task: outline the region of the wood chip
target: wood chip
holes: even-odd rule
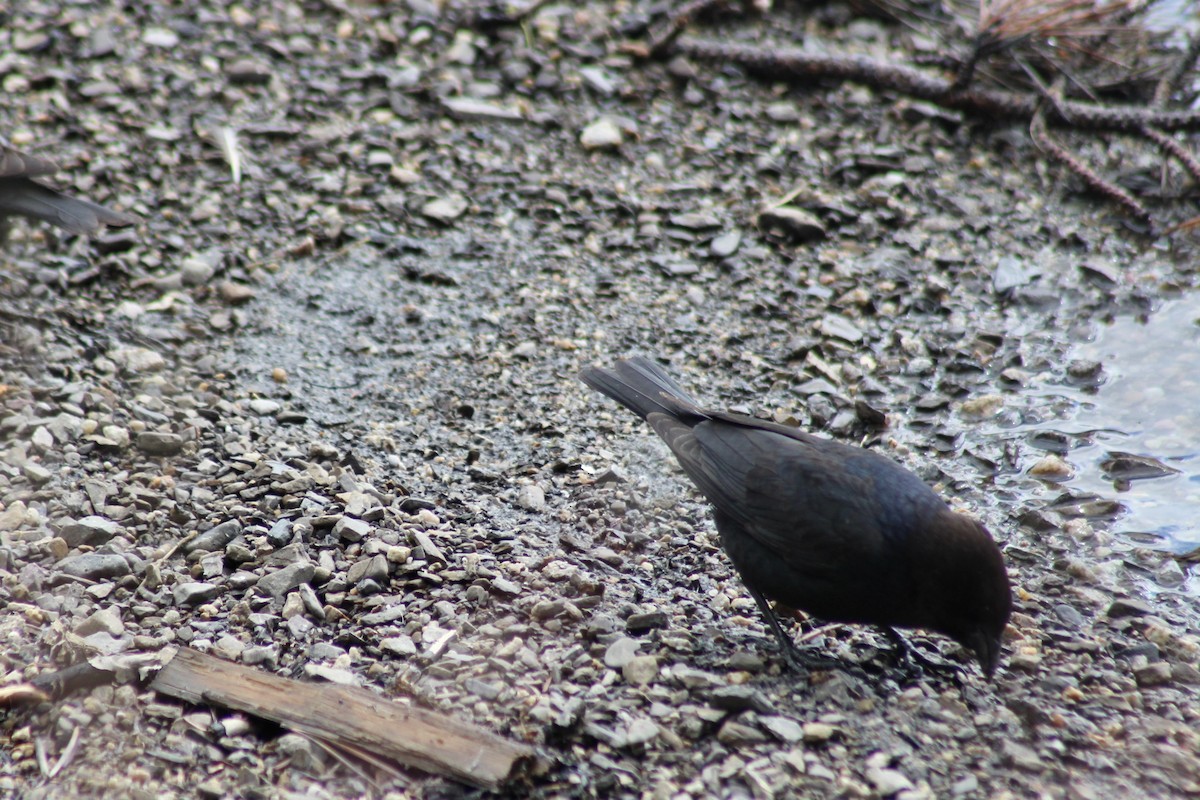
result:
[[[533,756],[532,749],[460,720],[439,713],[392,702],[371,691],[355,687],[303,682],[271,675],[182,647],[151,683],[152,690],[196,704],[220,706],[252,714],[343,749],[371,753],[374,757],[446,776],[486,789],[496,790]]]

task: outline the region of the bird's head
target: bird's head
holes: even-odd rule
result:
[[[916,569],[929,579],[921,582],[927,589],[923,605],[928,619],[925,626],[946,634],[974,653],[985,676],[990,678],[1000,662],[1002,637],[1011,613],[1013,596],[1001,551],[984,526],[968,517],[948,510],[936,517],[927,539],[928,545]]]

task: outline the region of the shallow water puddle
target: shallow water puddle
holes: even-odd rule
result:
[[[1095,375],[1093,388],[1057,387],[1055,393],[1073,400],[1058,421],[1038,426],[1044,437],[1035,433],[1030,441],[1052,451],[1056,434],[1067,435],[1070,446],[1062,456],[1074,469],[1074,476],[1060,484],[1076,495],[1094,494],[1097,499],[1081,516],[1105,516],[1109,508],[1116,517],[1112,530],[1133,541],[1182,555],[1200,553],[1200,294],[1167,302],[1145,319],[1125,315],[1099,328],[1095,340],[1076,346],[1070,354],[1077,373],[1088,373],[1087,362],[1095,362],[1102,371]]]

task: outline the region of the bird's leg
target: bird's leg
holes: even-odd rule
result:
[[[829,669],[833,668],[842,669],[846,667],[842,662],[832,659],[827,659],[804,654],[796,646],[793,639],[784,631],[777,615],[763,595],[755,589],[747,585],[747,589],[755,600],[764,617],[780,642],[783,657],[790,668],[795,671],[801,673],[805,672],[806,668]]]
[[[796,672],[803,672],[804,670],[800,662],[800,655],[792,638],[785,633],[774,611],[761,593],[752,587],[746,587],[756,602],[760,610],[778,639],[780,643],[782,654],[789,667]]]
[[[897,659],[910,667],[916,665],[918,669],[924,668],[936,673],[946,674],[956,679],[961,679],[963,672],[962,667],[946,662],[934,660],[926,656],[918,649],[910,644],[897,630],[889,626],[882,626],[883,631],[893,646]]]

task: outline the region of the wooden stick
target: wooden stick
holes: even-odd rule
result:
[[[311,737],[354,750],[360,749],[381,757],[493,791],[514,776],[514,771],[534,755],[531,747],[508,740],[476,726],[433,711],[401,705],[362,688],[304,682],[275,676],[182,647],[150,684],[155,691],[196,704],[214,704],[268,719]]]

